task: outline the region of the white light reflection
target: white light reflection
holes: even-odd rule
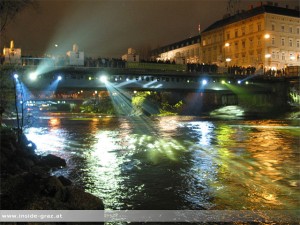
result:
[[[116,150],[121,148],[121,146],[116,143],[116,139],[114,136],[116,135],[111,132],[104,132],[102,131],[95,135],[96,141],[95,145],[93,147],[92,157],[97,157],[99,160],[99,162],[102,167],[106,167],[108,169],[115,166],[116,164],[117,158],[115,152]]]
[[[193,122],[189,123],[189,126],[193,129],[191,130],[196,131],[199,136],[199,142],[197,142],[201,145],[205,145],[206,146],[211,145],[212,133],[214,129],[214,125],[210,122],[206,121],[201,122],[202,121],[198,122]]]
[[[47,154],[54,153],[54,154],[64,158],[67,160],[68,156],[65,155],[66,151],[63,151],[67,144],[67,140],[66,135],[63,129],[60,128],[60,119],[56,118],[50,118],[49,122],[48,120],[49,129],[32,127],[25,130],[26,137],[30,140],[32,141],[36,144],[37,148],[36,152],[39,154]]]

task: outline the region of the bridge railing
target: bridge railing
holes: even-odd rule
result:
[[[187,70],[187,65],[181,64],[172,64],[154,63],[149,63],[131,62],[127,62],[126,64],[126,68],[131,69],[138,69],[149,70],[166,71],[182,71],[186,72]]]

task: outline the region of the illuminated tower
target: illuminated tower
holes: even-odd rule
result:
[[[19,48],[14,48],[14,42],[12,39],[10,43],[10,48],[5,48],[3,49],[4,61],[5,64],[21,64],[21,49]]]

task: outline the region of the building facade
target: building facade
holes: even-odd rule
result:
[[[79,48],[77,44],[74,44],[73,46],[73,50],[66,53],[67,59],[69,65],[78,66],[84,66],[84,53],[83,51],[79,51]]]
[[[127,54],[122,55],[122,60],[126,61],[127,62],[138,62],[140,61],[138,53],[137,55],[135,49],[131,48],[128,48]]]
[[[15,48],[14,46],[14,42],[12,39],[10,43],[10,48],[4,48],[3,51],[4,60],[4,64],[21,64],[21,48]]]
[[[225,18],[216,22],[203,31],[201,44],[202,54],[201,62],[206,63],[214,63],[220,66],[230,66],[253,67],[257,69],[274,70],[278,70],[283,69],[288,66],[300,66],[300,18],[299,9],[280,8],[269,3],[268,5],[264,5],[242,12],[230,17]]]
[[[200,63],[200,52],[201,52],[200,48],[201,42],[200,35],[199,35],[192,37],[163,47],[153,50],[152,53],[153,57],[158,61],[174,63],[179,64],[196,63]]]

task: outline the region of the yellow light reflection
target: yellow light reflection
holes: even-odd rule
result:
[[[60,125],[61,122],[59,118],[50,118],[49,122],[48,123],[50,128],[53,129],[57,129],[61,126]]]
[[[282,128],[286,127],[281,124],[271,124],[267,121],[262,121],[258,124],[255,120],[253,124],[237,126],[223,125],[219,126],[217,133],[218,149],[218,155],[212,159],[218,164],[218,181],[211,183],[214,188],[215,199],[214,201],[219,208],[226,204],[227,208],[236,209],[293,209],[299,203],[296,196],[298,192],[292,185],[288,186],[283,175],[288,169],[291,174],[297,174],[296,170],[300,166],[287,164],[286,159],[293,158],[291,147],[289,142],[286,136],[282,137],[282,131],[276,131],[276,127]],[[219,180],[225,181],[221,185]],[[295,195],[295,200],[290,197]],[[239,137],[246,137],[240,140]]]

